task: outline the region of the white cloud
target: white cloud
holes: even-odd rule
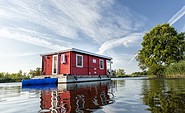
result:
[[[130,63],[135,60],[135,59],[138,54],[137,52],[136,54],[132,56],[132,57],[129,61],[128,63]]]
[[[0,37],[3,38],[7,38],[16,40],[28,43],[39,46],[51,49],[55,51],[58,50],[64,49],[65,47],[55,44],[52,43],[44,39],[34,37],[27,35],[21,34],[17,32],[12,31],[4,28],[0,29]]]
[[[172,25],[177,21],[183,16],[185,15],[185,6],[183,6],[172,18],[167,22],[171,25]]]
[[[99,53],[103,53],[108,50],[110,51],[116,47],[120,47],[124,46],[128,48],[139,42],[142,33],[145,29],[145,22],[147,19],[143,16],[137,14],[122,4],[117,1],[109,0],[104,1],[100,0],[49,0],[45,1],[41,0],[32,1],[34,0],[18,1],[10,1],[0,1],[0,38],[7,38],[43,47],[54,50],[59,50],[64,49],[70,47],[78,47],[85,50],[87,48],[96,51],[99,47]],[[125,62],[131,60],[124,57],[122,59],[120,58],[115,59],[114,64],[121,64],[118,62]],[[17,56],[29,55],[29,53],[25,54],[18,54]],[[120,54],[118,52],[114,54]]]
[[[143,33],[133,33],[131,34],[130,34],[121,38],[115,39],[110,40],[105,42],[106,43],[103,43],[99,49],[99,53],[98,51],[99,54],[103,54],[106,50],[111,49],[115,47],[121,46],[122,45],[126,47],[132,46],[132,44],[137,43],[138,43],[138,40],[141,40],[143,35]]]
[[[113,37],[119,37],[137,30],[143,28],[144,24],[145,18],[141,16],[136,14],[123,5],[120,8],[119,3],[112,0],[103,1],[101,0],[85,1],[87,0],[72,0],[68,1],[64,0],[59,1],[57,0],[50,0],[47,2],[27,0],[28,1],[18,1],[14,2],[12,1],[6,2],[8,1],[3,1],[0,5],[0,15],[4,18],[17,24],[21,21],[20,25],[21,24],[26,24],[33,23],[37,25],[33,28],[31,28],[32,32],[39,25],[43,29],[47,29],[56,35],[61,36],[60,38],[65,38],[73,40],[75,39],[85,38],[93,40],[100,44],[104,42],[108,39],[113,39]],[[51,34],[46,32],[45,32],[47,34]],[[24,25],[25,27],[28,25]],[[86,35],[84,36],[80,34]],[[136,16],[137,18],[133,17]]]
[[[1,19],[6,22],[0,23],[1,24],[12,22],[12,25],[15,25],[21,28],[26,29],[29,31],[33,31],[37,33],[40,37],[46,34],[50,36],[53,32],[55,36],[51,38],[63,39],[70,41],[79,40],[82,38],[87,38],[87,40],[91,40],[101,44],[110,39],[112,39],[115,37],[120,37],[126,34],[142,29],[144,25],[145,18],[144,17],[134,13],[125,6],[120,7],[118,2],[111,0],[101,1],[103,0],[95,0],[91,1],[81,0],[72,0],[68,1],[64,0],[59,1],[57,0],[48,0],[47,2],[27,0],[28,1],[4,1],[0,3],[0,13]],[[48,32],[42,30],[50,30]],[[38,33],[42,31],[43,33]]]
[[[14,57],[23,57],[28,56],[39,55],[41,53],[39,52],[32,52],[28,53],[19,53],[15,54],[15,53],[10,55],[6,54],[0,55],[1,58]]]
[[[75,24],[66,17],[64,16],[62,12],[58,14],[52,13],[50,7],[52,7],[52,5],[50,5],[50,2],[46,3],[45,2],[28,0],[26,1],[19,1],[13,2],[13,1],[9,3],[7,1],[3,1],[4,4],[0,5],[2,7],[0,10],[1,13],[0,13],[3,18],[8,18],[9,21],[12,21],[16,23],[13,24],[17,24],[16,22],[21,22],[19,21],[25,22],[20,24],[26,24],[33,23],[37,25],[37,26],[35,27],[40,26],[44,29],[48,29],[52,32],[60,36],[67,38],[73,39],[77,37],[78,35],[76,31]],[[24,25],[25,27],[28,25]],[[55,10],[54,8],[53,10]]]

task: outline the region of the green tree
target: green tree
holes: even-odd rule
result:
[[[125,76],[125,72],[124,69],[118,69],[116,72],[116,74],[118,77],[121,76]]]
[[[5,73],[0,73],[0,83],[7,82],[19,82],[24,79],[29,79],[29,75],[28,77],[27,74],[22,72],[22,70],[18,70],[20,71],[17,73],[7,73],[9,72]]]
[[[146,75],[146,71],[142,71],[144,72],[134,72],[130,75],[133,76],[145,76]]]
[[[168,24],[161,24],[163,25],[158,25],[153,28],[150,32],[145,34],[143,38],[142,47],[141,51],[140,49],[136,58],[136,60],[140,62],[139,63],[140,68],[144,70],[148,68],[149,74],[158,75],[163,75],[163,71],[165,66],[167,66],[172,63],[177,62],[178,62],[183,59],[184,56],[183,53],[185,49],[185,43],[184,41],[185,37],[185,33],[180,33],[178,34],[176,30],[171,26]]]
[[[35,76],[37,76],[41,75],[41,68],[38,68],[38,67],[34,70],[30,70],[29,75],[31,78]]]

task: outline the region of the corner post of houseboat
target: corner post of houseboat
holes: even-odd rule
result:
[[[45,69],[45,61],[44,63],[45,57],[44,56],[40,54],[42,62],[42,66],[41,71],[43,76]]]
[[[110,60],[107,60],[107,75],[109,75],[109,77],[112,77],[112,63],[113,65],[112,59],[108,59]]]

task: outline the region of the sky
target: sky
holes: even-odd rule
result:
[[[34,69],[37,67],[41,67],[41,59],[40,54],[57,51],[69,48],[76,48],[91,52],[108,56],[113,57],[113,69],[123,68],[128,74],[138,71],[142,71],[138,68],[138,63],[135,59],[136,54],[141,48],[141,43],[143,39],[143,35],[151,30],[151,29],[158,24],[168,23],[174,27],[179,32],[185,32],[185,0],[117,0],[2,0],[0,3],[0,72],[10,72],[8,73],[18,72],[20,69],[27,73],[30,69]]]

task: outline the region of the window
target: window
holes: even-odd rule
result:
[[[83,67],[83,56],[78,54],[76,56],[76,67]]]
[[[93,59],[93,63],[96,63],[96,59]]]
[[[66,58],[65,54],[61,54],[61,63],[64,64],[66,63]]]
[[[104,62],[101,58],[99,61],[100,65],[100,69],[104,69]]]
[[[57,74],[58,68],[58,55],[53,55],[52,64],[52,74]]]

